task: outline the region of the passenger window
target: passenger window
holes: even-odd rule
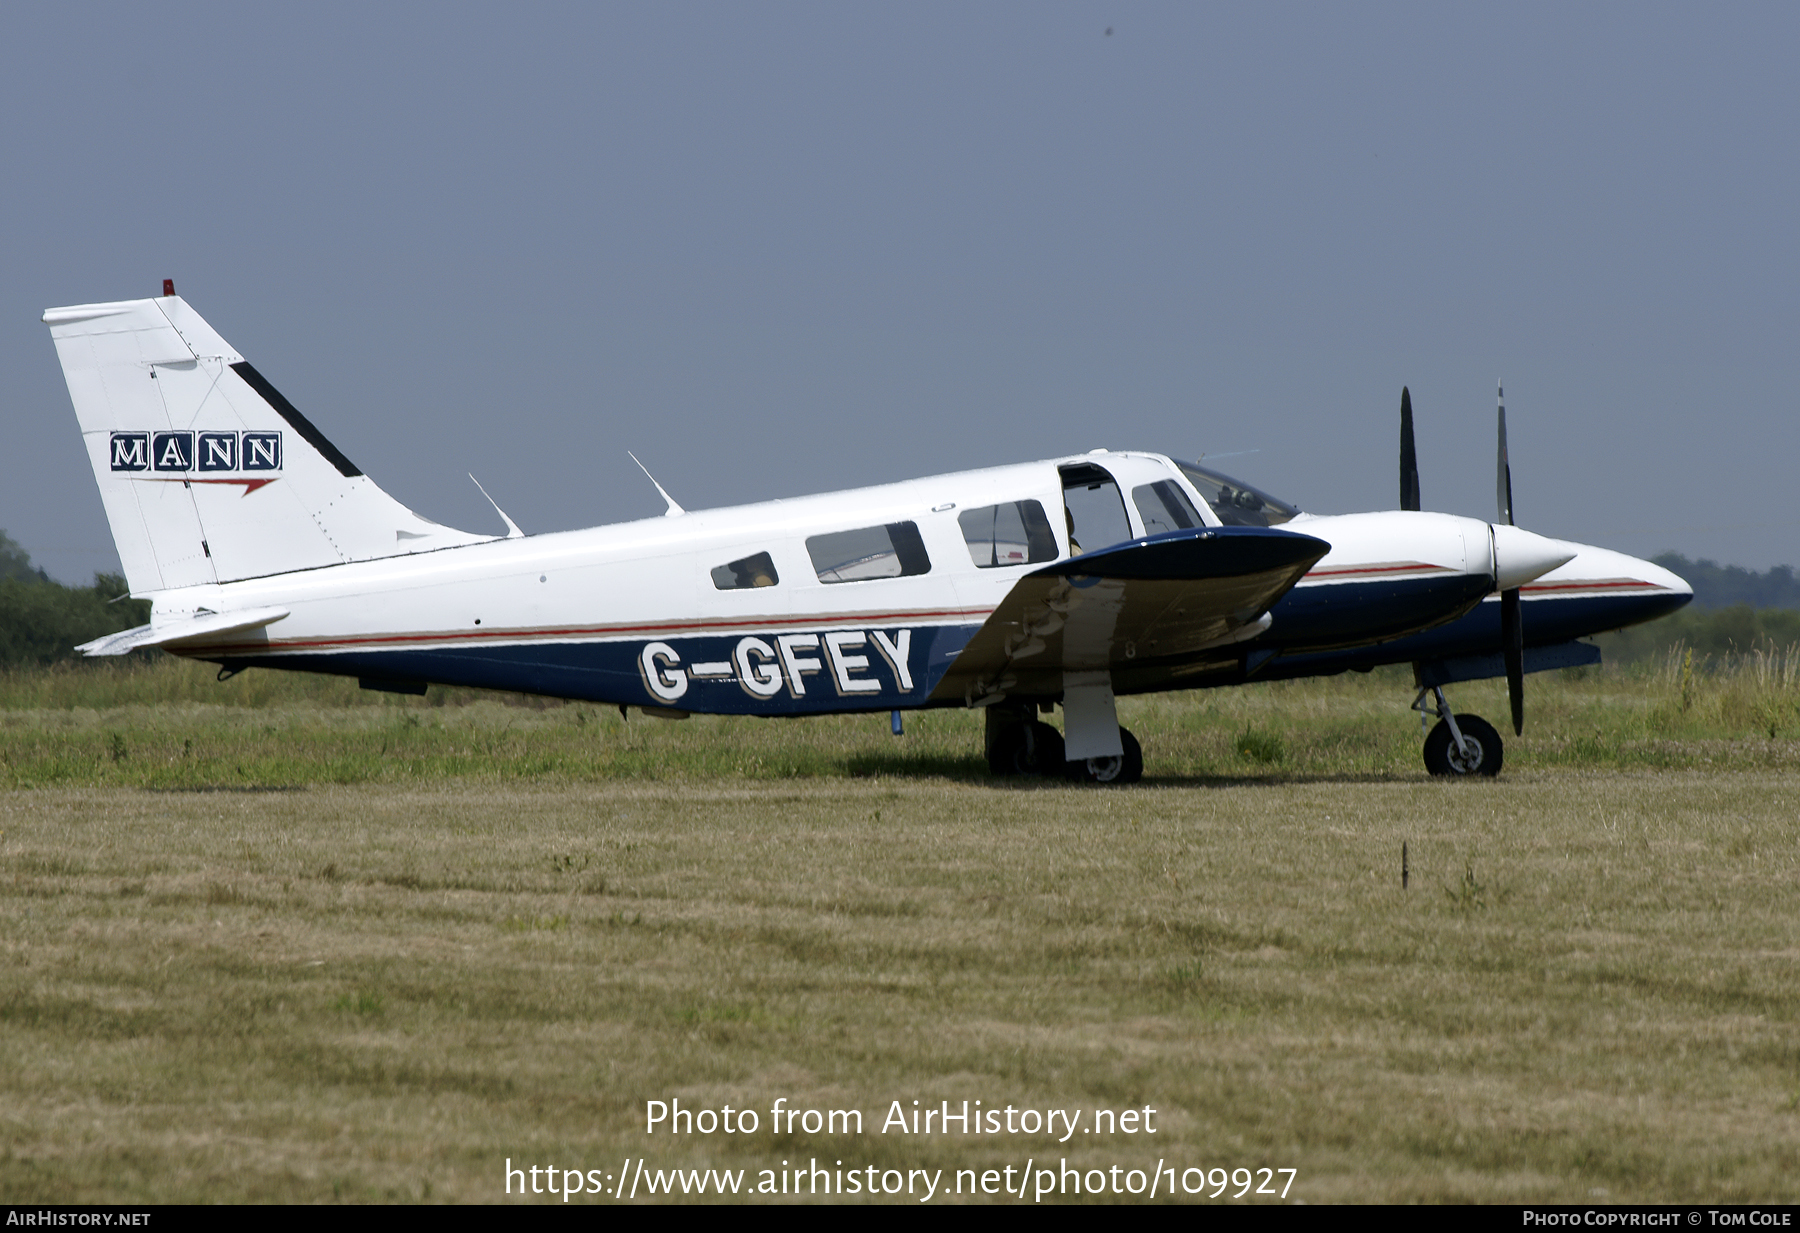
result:
[[[714,568],[711,572],[711,578],[716,588],[722,590],[769,587],[777,585],[779,577],[769,552],[762,552]]]
[[[1203,521],[1183,490],[1173,481],[1166,480],[1134,487],[1132,495],[1134,502],[1140,514],[1147,536],[1202,526]]]
[[[1059,555],[1051,526],[1040,503],[1029,499],[963,511],[957,519],[976,567],[989,568],[1052,561]]]
[[[928,573],[931,565],[916,524],[907,521],[849,531],[831,533],[810,537],[805,543],[820,582],[830,584]]]

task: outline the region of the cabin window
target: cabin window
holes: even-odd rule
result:
[[[908,521],[809,537],[806,546],[820,582],[829,584],[929,573],[931,565],[916,524]]]
[[[722,590],[760,588],[778,585],[779,577],[769,552],[761,552],[711,569],[711,578],[716,588]]]
[[[1053,561],[1059,556],[1052,527],[1039,501],[1027,499],[963,511],[957,518],[974,564],[981,569]]]
[[[1134,487],[1132,497],[1141,517],[1147,536],[1202,526],[1203,521],[1184,491],[1174,481],[1164,480]]]

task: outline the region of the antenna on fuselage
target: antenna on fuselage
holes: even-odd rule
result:
[[[507,527],[506,539],[520,538],[524,537],[524,533],[518,526],[493,499],[475,477],[470,472],[469,477],[476,485],[483,495],[495,509]]]
[[[666,517],[673,517],[682,515],[686,512],[668,493],[634,454],[628,450],[628,454],[644,473],[667,504]]]

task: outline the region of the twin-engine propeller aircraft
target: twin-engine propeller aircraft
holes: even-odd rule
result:
[[[430,683],[502,689],[634,707],[668,718],[703,713],[773,716],[890,711],[936,707],[984,708],[991,769],[1125,783],[1142,775],[1141,747],[1116,721],[1115,696],[1412,662],[1443,720],[1426,745],[1434,772],[1494,773],[1500,739],[1472,716],[1451,716],[1442,684],[1589,661],[1574,637],[1652,617],[1687,599],[1685,583],[1647,563],[1464,517],[1421,512],[1415,497],[1405,510],[1318,518],[1214,471],[1157,454],[1105,451],[737,508],[686,512],[670,498],[666,516],[582,531],[534,535],[481,536],[440,526],[399,505],[368,478],[165,283],[161,298],[53,309],[46,312],[131,592],[152,601],[151,624],[82,646],[92,656],[152,647],[220,665],[221,678],[251,666],[354,675],[365,688],[422,694]],[[1062,704],[1062,733],[1038,718]]]

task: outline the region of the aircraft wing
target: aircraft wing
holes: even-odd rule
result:
[[[201,612],[159,624],[149,624],[91,641],[74,648],[89,657],[123,655],[135,650],[163,646],[198,638],[243,632],[264,627],[288,616],[289,609],[270,607],[223,613]]]
[[[1311,536],[1271,528],[1225,527],[1171,532],[1060,561],[1023,576],[948,668],[931,695],[933,700],[977,704],[984,697],[1006,694],[1043,697],[1062,694],[1064,672],[1095,672],[1131,668],[1133,675],[1162,663],[1173,669],[1202,656],[1207,649],[1253,637],[1269,627],[1267,612],[1331,547]]]

